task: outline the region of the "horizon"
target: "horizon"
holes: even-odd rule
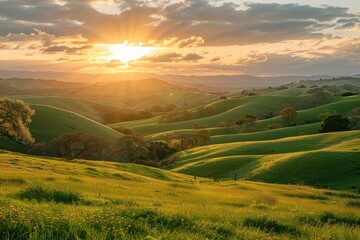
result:
[[[318,1],[271,1],[265,0],[248,2],[236,0],[230,1],[195,0],[177,1],[162,1],[158,3],[151,1],[99,1],[91,0],[79,2],[56,1],[46,0],[40,2],[17,0],[0,2],[0,61],[2,68],[11,71],[51,71],[56,72],[105,74],[137,72],[164,75],[213,76],[222,75],[247,75],[271,77],[286,76],[312,76],[316,75],[345,76],[357,75],[360,67],[360,3],[356,1],[329,1],[327,6]]]

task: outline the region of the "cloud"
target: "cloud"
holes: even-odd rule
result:
[[[91,49],[92,47],[92,45],[84,45],[80,47],[70,47],[62,45],[58,45],[54,46],[51,46],[44,49],[43,52],[48,53],[58,53],[75,54],[81,54],[84,50]]]
[[[193,61],[195,62],[204,58],[204,57],[198,54],[192,53],[185,55],[182,59],[182,61]]]
[[[171,53],[167,53],[156,55],[150,56],[146,56],[140,59],[140,61],[150,62],[157,63],[162,63],[181,62],[185,62],[183,61],[190,62],[196,62],[199,60],[203,59],[204,57],[198,54],[192,53],[191,53],[184,55],[174,52],[169,52]]]
[[[246,3],[241,6],[231,3],[213,4],[205,0],[167,1],[161,1],[157,4],[152,1],[127,0],[119,1],[114,1],[114,7],[119,9],[117,14],[104,13],[93,7],[95,1],[87,0],[78,0],[68,1],[62,6],[51,0],[35,0],[30,2],[23,0],[0,1],[0,35],[5,36],[10,33],[18,33],[30,34],[34,27],[55,36],[62,36],[80,34],[92,43],[112,43],[124,41],[145,42],[150,40],[163,41],[174,38],[178,39],[177,44],[179,48],[202,44],[209,45],[241,45],[248,44],[278,42],[297,39],[315,39],[330,35],[323,32],[324,30],[335,27],[340,28],[346,28],[357,23],[358,15],[350,14],[346,8],[326,6],[320,7],[313,7],[308,5],[290,4],[280,4]]]

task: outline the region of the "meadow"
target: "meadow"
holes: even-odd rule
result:
[[[360,194],[319,189],[298,185],[267,184],[258,182],[235,181],[214,182],[210,179],[202,178],[195,179],[190,176],[158,169],[130,164],[78,160],[69,162],[59,159],[32,157],[25,155],[2,151],[0,155],[0,220],[0,238],[5,239],[360,239]]]
[[[125,135],[113,129],[117,127],[128,128],[148,140],[163,141],[166,135],[191,133],[199,126],[209,131],[211,138],[199,146],[175,153],[177,163],[170,167],[156,168],[124,162],[93,161],[80,159],[72,160],[26,155],[27,149],[2,138],[0,142],[0,228],[0,239],[146,239],[150,240],[161,239],[264,239],[268,240],[297,239],[341,240],[360,239],[360,130],[328,133],[320,133],[321,115],[332,114],[346,115],[353,109],[360,106],[360,96],[339,96],[339,92],[358,89],[359,81],[334,79],[317,81],[318,87],[332,95],[324,102],[315,106],[302,107],[311,97],[308,91],[314,84],[314,80],[287,85],[286,89],[269,88],[252,90],[257,96],[246,96],[236,93],[222,95],[202,92],[153,80],[144,80],[144,89],[137,89],[134,83],[112,83],[101,85],[81,85],[82,89],[69,87],[69,83],[38,81],[34,79],[27,89],[22,89],[21,81],[12,83],[11,88],[18,87],[13,98],[20,97],[36,111],[29,128],[37,143],[47,142],[67,132],[77,132],[115,140]],[[106,114],[113,111],[133,112],[140,111],[169,102],[176,102],[179,111],[187,110],[193,115],[189,120],[167,123],[162,122],[162,113],[157,113],[151,118],[105,125],[103,121]],[[233,117],[236,121],[245,114],[263,115],[270,112],[271,116],[258,120],[252,132],[242,132],[239,126],[219,127],[218,123]],[[289,126],[279,117],[279,111],[288,105],[298,107],[298,116]],[[43,92],[50,91],[44,84],[52,84],[57,86],[49,96]],[[26,91],[31,92],[34,86],[39,87],[37,95],[28,95]],[[204,116],[200,112],[205,108],[212,108],[211,114]],[[282,124],[280,128],[268,130],[270,124]],[[142,97],[132,99],[128,98],[131,94]],[[73,96],[78,90],[80,98]]]

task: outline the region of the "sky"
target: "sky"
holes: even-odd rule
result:
[[[163,74],[207,75],[230,74],[248,74],[260,76],[299,75],[347,75],[360,74],[360,0],[330,0],[326,1],[310,0],[295,1],[287,0],[263,0],[259,1],[225,0],[94,0],[0,0],[0,70],[22,70],[101,73],[132,72],[149,72]]]

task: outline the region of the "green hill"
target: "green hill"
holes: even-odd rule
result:
[[[73,112],[57,108],[44,105],[30,105],[36,112],[32,122],[29,126],[32,134],[35,138],[37,143],[38,142],[48,141],[54,138],[67,132],[72,132],[76,131],[108,138],[113,139],[120,137],[122,134],[106,126],[87,118]],[[20,146],[7,140],[3,138],[0,143],[0,147],[4,149],[17,150],[23,149]]]
[[[35,104],[46,105],[66,110],[74,112],[91,119],[100,122],[104,122],[104,116],[109,113],[117,111],[127,113],[135,111],[130,108],[121,107],[117,107],[113,105],[109,105],[96,102],[88,100],[73,98],[51,97],[25,97],[20,99],[29,104]]]
[[[227,178],[233,178],[235,171],[240,178],[270,182],[283,183],[304,183],[310,185],[319,186],[348,187],[359,186],[360,182],[360,131],[352,131],[348,132],[342,132],[293,137],[276,140],[271,140],[251,142],[239,142],[211,145],[200,147],[182,152],[178,154],[180,161],[178,165],[174,170],[180,172],[188,174],[206,177]]]
[[[214,106],[219,105],[217,109],[221,108],[225,111],[215,115],[207,117],[191,120],[172,123],[159,123],[159,117],[150,119],[135,121],[137,122],[129,122],[110,125],[111,127],[122,126],[129,127],[138,132],[145,134],[159,134],[171,131],[184,130],[190,131],[196,124],[208,127],[213,134],[220,135],[239,132],[237,128],[232,129],[220,128],[215,128],[220,121],[225,121],[229,118],[238,119],[246,113],[255,114],[265,113],[271,110],[280,109],[288,103],[295,103],[305,99],[302,97],[286,97],[264,96],[257,96],[241,99],[232,99],[215,103]],[[360,106],[360,96],[354,96],[350,97],[334,97],[330,103],[320,106],[299,111],[299,117],[295,123],[298,125],[302,125],[306,123],[306,121],[313,122],[320,122],[318,115],[323,113],[338,114],[343,114],[359,106]],[[258,121],[256,129],[258,131],[262,131],[266,130],[268,125],[273,124],[284,124],[280,117],[276,115],[276,117]]]

